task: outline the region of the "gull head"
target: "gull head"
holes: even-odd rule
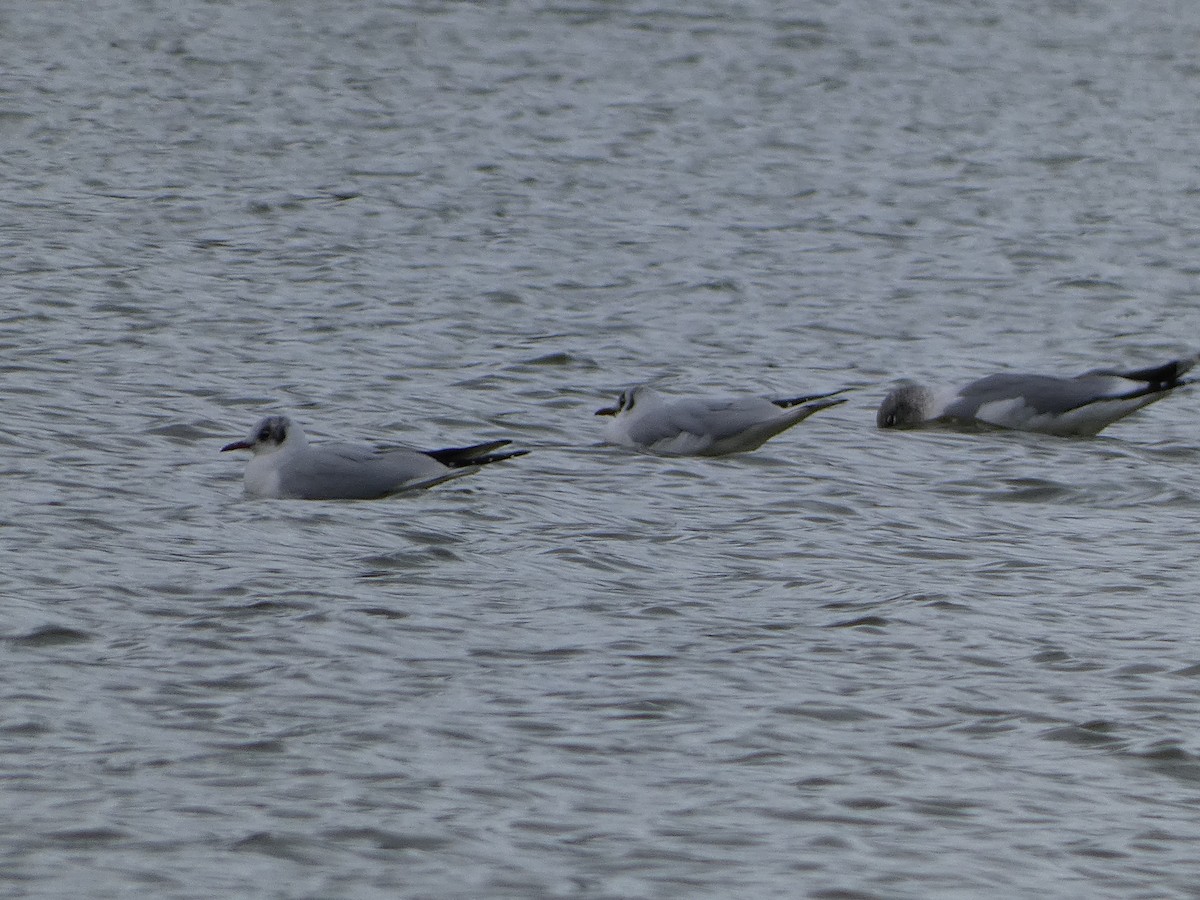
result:
[[[621,391],[615,406],[605,407],[596,411],[594,415],[616,416],[633,410],[637,402],[652,395],[651,390],[644,384]]]
[[[912,428],[922,425],[927,421],[932,401],[930,390],[916,384],[904,384],[892,391],[884,400],[877,413],[877,427],[882,428]]]
[[[304,442],[303,432],[288,417],[281,415],[272,415],[264,418],[257,424],[246,439],[233,442],[223,447],[221,452],[244,449],[250,450],[255,454],[270,453],[279,450],[290,440]]]

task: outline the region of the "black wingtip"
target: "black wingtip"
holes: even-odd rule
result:
[[[465,465],[485,465],[527,455],[530,451],[522,449],[501,453],[489,454],[473,458]]]
[[[1196,365],[1197,357],[1193,356],[1173,360],[1161,365],[1142,369],[1125,371],[1105,370],[1097,374],[1113,375],[1134,381],[1145,382],[1151,391],[1165,391],[1189,383],[1182,378]]]
[[[518,450],[499,453],[492,452],[510,444],[511,440],[499,440],[463,447],[447,448],[422,452],[426,455],[451,468],[482,465],[527,454],[529,450]]]
[[[835,391],[813,395],[809,395],[792,398],[772,400],[773,404],[784,409],[803,404],[832,397],[846,392],[850,388],[843,388]],[[844,398],[835,402],[845,402]]]

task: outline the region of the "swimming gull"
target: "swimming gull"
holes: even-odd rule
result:
[[[342,443],[309,444],[302,428],[286,416],[274,415],[262,419],[245,439],[226,444],[221,452],[248,449],[254,453],[245,470],[244,487],[247,496],[258,498],[320,500],[383,498],[400,492],[427,488],[448,480],[470,474],[483,465],[522,455],[528,451],[494,452],[511,441],[499,440],[466,447],[424,451],[403,447],[380,448]]]
[[[1188,383],[1181,377],[1193,367],[1198,357],[1176,359],[1155,367],[1125,371],[1102,369],[1071,377],[1031,374],[996,374],[979,379],[959,389],[937,389],[909,383],[894,389],[883,401],[876,416],[879,428],[910,428],[939,423],[963,425],[978,424],[1064,436],[1094,436],[1110,424],[1170,394],[1175,388]]]
[[[615,406],[598,409],[595,414],[611,417],[604,428],[605,438],[611,443],[663,456],[718,456],[754,450],[768,440],[819,411],[845,402],[844,398],[832,398],[841,391],[777,400],[748,396],[715,399],[701,398],[670,400],[645,384],[622,391]]]

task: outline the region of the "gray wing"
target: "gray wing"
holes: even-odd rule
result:
[[[672,402],[653,416],[647,416],[633,423],[630,432],[631,437],[640,444],[650,445],[686,433],[718,441],[743,433],[749,429],[784,415],[784,411],[767,400],[753,397],[721,399],[690,399]]]
[[[365,462],[375,460],[392,448],[383,449],[367,445],[343,443],[339,442],[322,442],[317,446],[308,448],[315,453],[321,453],[340,458],[352,462]]]
[[[1037,414],[1062,414],[1103,399],[1126,396],[1129,392],[1120,388],[1122,379],[1098,375],[1090,375],[1071,378],[1030,374],[998,374],[985,377],[965,386],[943,411],[943,415],[950,418],[968,420],[975,418],[981,407],[991,403],[1018,399]]]
[[[331,444],[312,447],[281,472],[281,488],[289,495],[307,499],[376,499],[403,490],[429,486],[461,474],[468,474],[472,469],[451,470],[424,454],[407,448],[377,451],[369,447],[344,444]]]

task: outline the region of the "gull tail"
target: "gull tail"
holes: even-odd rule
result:
[[[850,389],[846,388],[827,393],[803,396],[793,398],[773,400],[771,402],[778,407],[786,409],[795,406],[832,397],[844,393]],[[845,399],[841,399],[817,407],[812,411],[845,402]]]
[[[530,451],[524,450],[516,450],[497,453],[493,451],[512,443],[508,440],[500,440],[464,447],[424,451],[426,455],[451,468],[475,467],[525,455]]]

